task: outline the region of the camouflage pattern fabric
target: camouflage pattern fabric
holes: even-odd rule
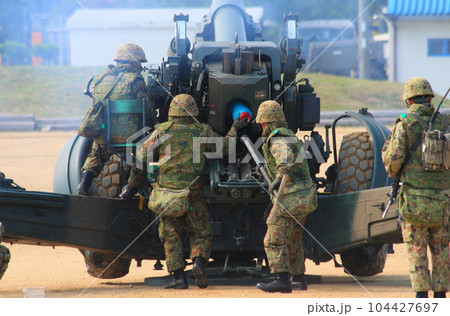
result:
[[[283,110],[281,106],[278,102],[272,100],[268,100],[261,103],[258,109],[256,120],[256,123],[261,124],[259,123],[281,122],[285,122],[285,116]]]
[[[145,54],[143,50],[139,45],[132,43],[126,43],[122,45],[121,45],[114,55],[114,60],[117,61],[130,61],[143,62],[147,62],[147,60]]]
[[[428,172],[422,169],[420,148],[418,148],[407,161],[400,179],[402,183],[398,198],[399,204],[399,209],[402,219],[402,233],[407,249],[412,286],[415,291],[426,291],[431,288],[435,291],[446,291],[448,287],[448,269],[450,265],[448,254],[449,231],[448,224],[448,219],[450,192],[450,170],[439,172]],[[399,171],[407,153],[415,141],[422,134],[422,127],[412,115],[403,115],[397,119],[395,126],[382,149],[382,157],[385,168],[390,177],[395,177]],[[426,104],[411,104],[408,109],[408,113],[416,113],[427,122],[434,111],[433,107]],[[432,257],[433,274],[431,283],[428,265],[427,244],[430,248]],[[440,114],[433,127],[437,129],[441,126],[442,118]]]
[[[109,160],[113,152],[109,147],[105,145],[101,147],[97,142],[93,142],[91,151],[88,155],[81,170],[84,171],[88,171],[92,172],[96,176],[98,176],[102,170],[102,165]],[[102,164],[99,159],[100,155],[99,150],[100,148]]]
[[[126,144],[128,138],[138,131],[143,128],[143,124],[142,115],[135,113],[124,113],[120,114],[111,114],[111,138],[110,140],[111,144]]]
[[[159,174],[157,182],[160,186],[172,189],[186,189],[197,177],[201,178],[195,182],[194,188],[201,188],[205,171],[205,167],[206,159],[203,152],[215,152],[215,146],[210,144],[202,144],[200,148],[199,162],[195,164],[193,155],[194,141],[194,137],[217,137],[221,139],[223,138],[213,131],[209,125],[196,122],[192,117],[169,117],[169,121],[156,125],[154,130],[144,144],[144,145],[137,149],[137,160],[144,166],[149,162],[148,155],[153,153],[153,159],[159,162]],[[128,183],[132,187],[139,187],[145,185],[146,177],[146,172],[137,168],[133,167]],[[223,140],[223,150],[224,154],[228,153],[230,139],[236,137],[237,131],[233,126]],[[160,140],[165,140],[159,145],[157,145]],[[165,155],[170,152],[170,157]],[[161,162],[167,159],[163,164]]]
[[[435,292],[445,292],[449,290],[449,270],[450,266],[449,251],[449,244],[450,240],[449,225],[443,225],[432,227],[418,226],[410,224],[407,222],[402,222],[402,231],[403,239],[406,245],[409,264],[409,273],[413,290],[416,292],[427,291],[431,289]],[[433,272],[431,278],[428,266],[427,249],[427,244],[430,248],[432,259],[432,268]]]
[[[307,163],[301,153],[302,142],[287,127],[287,122],[268,123],[263,130],[263,136],[267,137],[262,148],[268,173],[272,181],[276,178],[280,178],[284,175],[289,176],[286,184],[284,194],[280,200],[281,205],[278,209],[278,215],[271,221],[267,221],[268,228],[264,240],[264,245],[270,268],[272,273],[290,272],[292,274],[304,274],[304,263],[301,226],[305,221],[307,215],[318,207],[316,188],[311,178]]]
[[[299,275],[305,273],[304,255],[303,244],[302,228],[299,224],[304,225],[306,219],[306,215],[296,218],[297,221],[290,218],[279,216],[272,222],[268,223],[267,232],[264,239],[264,247],[268,260],[271,273],[277,273],[288,272],[294,275]]]
[[[140,64],[136,62],[121,64],[116,65],[108,65],[107,70],[104,74],[97,76],[93,81],[92,85],[93,105],[104,99],[118,75],[122,74],[121,78],[116,84],[109,94],[108,99],[113,100],[146,99],[148,105],[146,113],[146,119],[147,125],[152,126],[156,123],[156,116],[153,103],[150,103],[146,86],[144,79],[140,73],[142,69]],[[101,135],[94,139],[95,144],[87,158],[81,170],[91,172],[96,176],[101,172],[101,166],[98,157],[98,146],[101,146],[102,161],[108,161],[112,153],[111,149],[106,146],[105,135]],[[114,117],[114,124],[118,125],[120,123],[121,129],[128,129],[131,134],[140,129],[140,125],[136,125],[136,117],[133,115],[127,115],[122,118]],[[120,143],[125,141],[121,138],[119,139],[115,138],[113,142]]]
[[[161,187],[156,183],[152,185],[153,188],[150,195],[149,199],[148,206],[153,212],[162,217],[178,217],[182,216],[186,213],[189,208],[189,200],[190,190],[188,189],[175,190]]]
[[[421,163],[421,149],[417,148],[406,164],[400,179],[403,184],[399,193],[399,210],[404,220],[408,220],[412,221],[416,224],[427,225],[436,225],[434,218],[443,218],[448,217],[448,206],[450,194],[450,170],[446,170],[441,172],[430,172],[423,170]],[[415,141],[422,133],[422,128],[414,116],[407,115],[403,115],[398,118],[393,130],[383,146],[382,153],[382,157],[385,168],[390,177],[395,177],[400,169],[406,154],[412,146]],[[408,108],[408,113],[417,113],[423,119],[428,122],[434,110],[433,106],[429,106],[422,104],[413,104]],[[435,121],[434,128],[439,129],[443,118],[440,114]],[[413,204],[408,206],[407,201]]]
[[[398,204],[402,219],[412,224],[428,227],[440,225],[448,223],[449,218],[450,196],[449,192],[450,188],[444,190],[416,189],[407,184],[403,184],[401,188],[401,192],[398,197]]]
[[[159,234],[160,238],[164,245],[167,268],[169,272],[171,272],[185,268],[185,262],[183,252],[183,235],[189,236],[190,248],[190,258],[200,257],[204,258],[208,261],[210,253],[212,237],[212,228],[209,215],[201,190],[192,190],[189,198],[190,206],[188,211],[181,217],[172,217],[166,216],[160,217]]]
[[[191,192],[189,198],[189,210],[182,217],[174,217],[164,216],[160,217],[159,235],[164,245],[168,270],[170,272],[185,268],[182,240],[184,233],[188,234],[191,248],[191,259],[198,256],[209,259],[212,236],[210,219],[202,193],[203,179],[205,171],[205,159],[204,152],[214,152],[215,148],[209,144],[205,144],[200,147],[200,162],[194,162],[193,148],[194,144],[194,137],[221,137],[213,131],[209,125],[196,122],[192,117],[169,117],[169,122],[158,124],[143,145],[137,149],[137,161],[142,163],[142,166],[147,166],[150,161],[150,154],[153,154],[153,162],[159,161],[159,174],[157,180],[158,187],[178,190],[189,188]],[[128,183],[133,189],[145,185],[147,172],[133,165]],[[230,139],[236,136],[237,131],[233,126],[224,139],[224,154],[228,152]]]
[[[190,116],[194,116],[195,117],[199,115],[198,108],[196,102],[192,96],[187,94],[181,94],[175,96],[171,102],[169,110],[168,115],[173,117]]]
[[[403,94],[403,100],[405,101],[411,98],[418,96],[429,95],[433,97],[435,96],[430,84],[427,80],[421,77],[415,77],[408,80],[405,84]]]
[[[8,248],[2,245],[0,245],[0,280],[1,280],[7,268],[10,261],[11,256]],[[2,236],[4,232],[4,228],[0,222],[0,244],[2,240]]]

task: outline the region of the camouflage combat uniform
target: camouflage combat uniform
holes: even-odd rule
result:
[[[294,283],[302,283],[299,289],[306,290],[304,255],[302,240],[302,228],[308,214],[315,210],[318,206],[316,187],[311,178],[306,158],[306,153],[302,151],[302,143],[288,127],[281,106],[275,101],[265,101],[259,107],[256,122],[262,124],[264,141],[262,148],[268,174],[272,182],[270,189],[274,188],[275,183],[280,183],[283,176],[287,176],[287,181],[279,201],[279,205],[276,215],[269,215],[267,222],[267,230],[264,240],[264,246],[271,272],[276,274],[276,280],[270,283],[258,283],[257,288],[267,292],[291,292]],[[291,281],[287,280],[290,273]]]
[[[304,257],[302,242],[302,228],[308,214],[317,208],[318,204],[315,185],[311,178],[305,156],[301,154],[302,143],[288,127],[286,122],[282,122],[269,123],[263,132],[263,136],[267,137],[262,147],[268,174],[272,181],[277,177],[289,176],[280,202],[281,206],[277,209],[280,215],[275,217],[273,221],[267,220],[268,229],[264,239],[264,244],[270,267],[272,273],[289,272],[293,275],[305,274]],[[298,141],[293,144],[293,140]]]
[[[93,82],[93,104],[95,104],[103,99],[110,89],[117,77],[121,77],[109,94],[108,99],[113,100],[146,99],[148,106],[146,116],[147,125],[152,127],[156,120],[156,116],[154,112],[154,108],[149,99],[144,78],[141,74],[142,68],[138,62],[116,65],[108,65],[107,69],[105,73],[96,77]],[[101,164],[99,160],[99,146],[102,162],[108,161],[113,152],[106,146],[104,137],[100,136],[96,138],[91,151],[82,167],[82,171],[91,171],[96,177],[101,171]]]
[[[157,183],[160,187],[171,189],[184,189],[189,187],[190,191],[189,201],[190,207],[186,214],[180,217],[168,217],[163,214],[160,218],[159,235],[164,245],[167,268],[169,272],[185,269],[185,263],[183,254],[182,235],[186,232],[189,237],[191,250],[190,255],[191,260],[198,257],[208,260],[210,253],[212,237],[212,229],[209,215],[202,192],[205,169],[205,151],[214,152],[215,148],[208,145],[201,145],[200,163],[193,163],[193,145],[194,137],[221,137],[213,131],[209,125],[196,122],[191,116],[172,116],[172,103],[169,112],[169,121],[156,125],[154,130],[142,147],[138,149],[137,158],[146,166],[148,162],[147,149],[159,139],[165,135],[170,137],[157,147],[154,151],[154,157],[161,162],[165,157],[166,150],[170,147],[170,159],[159,165],[159,172]],[[146,172],[133,166],[128,183],[130,187],[135,188],[145,185],[146,177]],[[227,153],[229,138],[237,136],[237,129],[233,126],[224,139],[224,153]],[[198,115],[198,111],[190,114]],[[174,98],[185,96],[179,95]]]
[[[1,280],[8,266],[11,256],[9,251],[8,248],[2,245],[0,245],[0,280]],[[4,232],[4,228],[0,222],[0,244],[2,240],[2,236]]]
[[[398,197],[399,209],[402,219],[402,235],[407,248],[409,263],[409,273],[413,289],[416,293],[422,293],[432,289],[435,293],[448,291],[449,265],[449,232],[448,217],[450,201],[450,170],[439,172],[424,171],[421,164],[421,146],[418,146],[406,163],[400,178],[402,185]],[[422,104],[412,103],[408,109],[408,114],[404,114],[398,118],[395,125],[382,150],[382,157],[386,170],[390,177],[396,177],[404,161],[406,154],[410,149],[415,141],[422,133],[422,128],[413,114],[418,114],[425,122],[429,121],[434,109],[429,103]],[[432,257],[433,273],[431,279],[428,265],[427,244],[430,248]],[[442,121],[442,115],[438,115],[434,125],[436,129],[440,128]],[[418,219],[412,220],[416,214],[421,214]],[[408,82],[405,88],[405,93],[408,93]]]

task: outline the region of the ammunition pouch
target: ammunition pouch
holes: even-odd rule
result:
[[[422,137],[421,144],[421,162],[423,170],[428,171],[442,171],[450,169],[450,132],[448,131],[449,121],[449,116],[444,114],[442,117],[441,129],[435,129],[429,130],[428,125],[419,115],[412,113],[410,115],[416,119],[423,129],[421,137]]]
[[[157,184],[152,184],[153,189],[150,194],[148,206],[151,210],[159,216],[164,217],[181,217],[188,211],[189,207],[189,201],[190,189],[185,189],[179,190],[162,187]]]
[[[422,149],[421,156],[422,166],[424,170],[429,171],[441,171],[446,170],[450,168],[450,132],[442,132],[438,130],[433,130],[431,131],[424,131],[422,137]]]

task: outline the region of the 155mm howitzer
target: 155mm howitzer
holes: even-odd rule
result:
[[[315,129],[320,120],[320,102],[307,78],[296,78],[301,65],[301,41],[297,33],[298,16],[291,14],[284,16],[288,35],[277,44],[263,41],[260,28],[246,12],[241,0],[213,1],[209,13],[200,26],[193,46],[185,35],[189,17],[181,14],[174,17],[176,32],[169,49],[169,56],[158,69],[151,69],[148,86],[159,113],[159,122],[165,121],[171,98],[180,93],[189,93],[196,99],[200,114],[197,120],[210,124],[215,131],[223,135],[230,128],[235,116],[246,113],[254,118],[260,104],[266,100],[276,100],[282,104],[289,126],[292,130],[310,131],[310,136],[305,144],[311,176],[326,193],[319,193],[319,208],[307,218],[304,235],[306,257],[317,263],[331,260],[333,255],[340,254],[342,262],[348,272],[357,275],[373,275],[382,271],[386,257],[385,242],[402,242],[396,211],[392,210],[385,219],[380,218],[389,181],[382,165],[380,151],[389,132],[365,110],[347,113],[336,119],[331,128],[333,142],[331,151],[327,134],[326,143]],[[154,213],[144,208],[140,211],[138,199],[124,201],[116,199],[127,178],[126,157],[114,156],[96,181],[101,197],[74,196],[80,177],[80,169],[92,143],[89,139],[75,136],[62,151],[55,168],[54,195],[32,192],[0,191],[0,219],[6,226],[5,241],[46,245],[62,245],[82,249],[90,275],[106,278],[115,278],[127,274],[131,259],[164,259],[164,253],[158,236]],[[259,274],[264,257],[263,238],[266,228],[263,215],[271,204],[267,192],[259,184],[264,182],[259,163],[249,156],[248,146],[236,141],[236,157],[209,160],[204,191],[212,221],[213,230],[212,263],[221,266],[224,273],[240,273],[240,267],[252,267]],[[367,131],[345,136],[338,159],[335,126],[343,118],[357,119]],[[261,144],[260,127],[253,122],[240,135],[257,153]],[[333,152],[335,164],[326,171],[327,178],[318,177],[320,167],[328,158]],[[119,253],[121,258],[109,266]]]

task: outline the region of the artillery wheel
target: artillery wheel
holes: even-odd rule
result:
[[[341,144],[337,173],[338,173],[336,187],[337,194],[342,193],[353,192],[370,189],[373,171],[373,153],[372,142],[367,132],[354,132],[344,136]],[[345,272],[357,276],[371,276],[382,272],[384,268],[387,255],[387,244],[374,244],[360,247],[346,251],[340,254],[343,267]]]
[[[84,257],[88,274],[94,277],[102,279],[110,279],[123,277],[128,274],[131,263],[131,259],[117,258],[117,254],[109,254],[80,249],[80,250]],[[121,187],[121,176],[122,172],[121,163],[121,158],[116,155],[112,155],[109,161],[105,165],[102,171],[98,177],[94,179],[89,192],[92,196],[97,196],[113,198],[117,198],[119,195]]]

